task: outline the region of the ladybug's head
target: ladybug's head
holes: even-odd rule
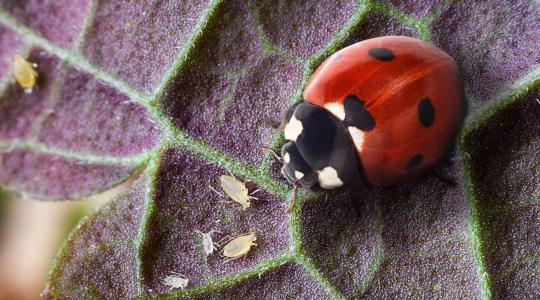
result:
[[[324,189],[333,189],[345,186],[355,186],[361,183],[361,167],[351,137],[342,122],[325,109],[304,102],[289,109],[283,118],[282,125],[284,129],[285,138],[289,141],[282,147],[281,152],[283,162],[282,173],[291,183],[298,183],[304,187],[314,187],[318,186]]]

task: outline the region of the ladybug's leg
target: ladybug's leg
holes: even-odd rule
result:
[[[357,218],[360,219],[363,215],[364,208],[360,199],[358,199],[355,197],[351,202],[353,209]],[[353,195],[357,195],[359,194],[354,194],[353,192]]]
[[[431,174],[440,181],[449,186],[453,188],[457,186],[457,184],[455,180],[441,173],[441,172],[437,170],[433,170],[432,169]]]
[[[277,129],[280,128],[280,123],[276,121],[269,118],[263,117],[265,118],[261,118],[261,120],[262,124],[273,129]]]
[[[430,175],[431,174],[440,181],[447,185],[451,187],[456,187],[457,183],[454,176],[445,174],[445,170],[447,170],[456,164],[455,158],[456,159],[455,151],[450,151],[443,157],[435,168],[430,171]]]
[[[282,159],[273,149],[269,147],[263,146],[262,148],[261,146],[261,151],[263,151],[265,153],[272,153],[275,158],[280,161],[282,161]]]
[[[296,196],[299,185],[296,181],[293,185],[293,188],[291,196],[291,200],[287,211],[290,213],[293,211],[295,204]]]

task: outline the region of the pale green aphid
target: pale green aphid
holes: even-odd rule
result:
[[[258,199],[250,195],[249,196],[249,192],[244,183],[236,179],[235,177],[226,175],[222,175],[220,178],[220,183],[221,187],[226,194],[230,198],[235,202],[241,205],[241,210],[245,210],[250,207],[250,199]]]
[[[257,240],[255,233],[249,231],[249,233],[237,236],[230,241],[223,247],[222,254],[223,256],[235,259],[243,256],[247,254],[250,250],[252,246],[256,246],[257,245],[253,242]]]
[[[216,233],[220,233],[219,231],[215,230],[211,230],[207,233],[204,233],[198,230],[195,231],[200,234],[202,236],[203,246],[204,251],[206,255],[208,255],[212,254],[214,250],[217,250],[216,245],[213,241],[211,234]]]
[[[186,288],[189,282],[189,279],[185,276],[179,273],[173,272],[168,276],[163,279],[163,283],[168,286],[172,289],[176,289],[178,288],[182,289],[182,290]]]
[[[14,58],[13,70],[13,74],[16,80],[22,88],[26,91],[31,91],[35,84],[38,76],[38,73],[34,70],[34,66],[24,58],[19,55],[15,55]]]

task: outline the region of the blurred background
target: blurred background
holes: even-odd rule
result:
[[[91,213],[117,194],[125,190],[133,180],[133,178],[124,184],[114,189],[84,200],[48,202],[29,199],[23,199],[11,193],[0,190],[0,300],[13,299],[21,300],[32,299],[40,299],[40,295],[43,290],[54,255],[69,233],[79,222],[83,217]]]

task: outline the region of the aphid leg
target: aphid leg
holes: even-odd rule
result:
[[[264,153],[269,153],[273,154],[273,155],[277,160],[282,161],[282,159],[274,150],[269,147],[266,147],[264,146],[260,148]]]
[[[439,171],[433,170],[431,172],[435,178],[436,178],[443,183],[449,186],[450,187],[456,187],[457,185],[456,181],[452,178],[450,178],[440,173]]]
[[[296,196],[299,185],[296,181],[294,184],[293,182],[293,188],[291,196],[291,200],[287,211],[289,212],[287,213],[291,213],[294,208],[295,204]]]
[[[267,202],[271,200],[267,199],[260,199],[260,198],[249,195],[249,198],[253,200],[262,201],[264,201]]]
[[[257,189],[248,195],[250,199],[256,200],[259,201],[264,201],[266,202],[271,200],[268,199],[260,199],[257,197],[251,196],[261,191],[260,189]]]
[[[221,239],[219,241],[215,242],[218,246],[220,246],[228,242],[233,239],[229,236],[231,235],[227,235],[225,236]]]
[[[233,261],[238,259],[241,258],[245,258],[246,256],[246,254],[243,255],[235,257],[228,257],[227,262]]]
[[[218,203],[222,203],[229,206],[234,207],[235,207],[234,203],[232,201],[226,200],[219,200]]]

